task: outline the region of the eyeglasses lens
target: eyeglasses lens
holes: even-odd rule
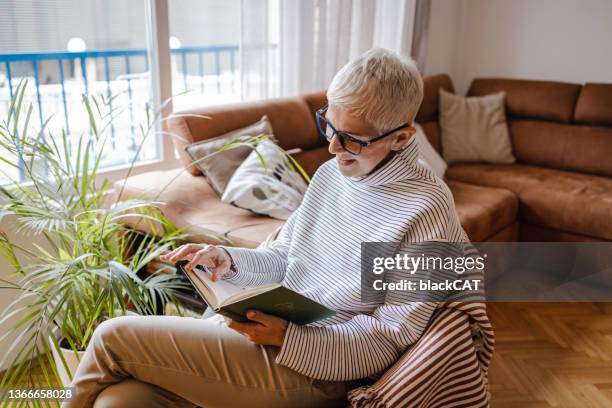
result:
[[[358,143],[352,140],[348,137],[341,133],[339,135],[341,144],[345,150],[351,153],[356,155],[360,153],[362,146]]]

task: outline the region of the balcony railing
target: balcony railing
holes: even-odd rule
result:
[[[89,131],[87,117],[82,112],[81,94],[104,98],[112,109],[114,104],[125,109],[125,114],[112,120],[109,155],[104,165],[109,166],[130,162],[129,152],[133,153],[137,144],[137,124],[144,115],[144,104],[148,101],[151,87],[146,49],[117,49],[113,50],[95,50],[79,52],[36,52],[0,54],[0,118],[5,119],[8,112],[10,101],[18,83],[27,78],[32,85],[25,98],[26,103],[31,102],[41,126],[50,115],[54,115],[46,128],[57,131],[63,128],[69,136]],[[210,103],[238,98],[235,85],[237,74],[236,60],[239,47],[235,45],[221,46],[200,46],[171,49],[174,91],[192,90],[198,95],[206,95]],[[152,143],[140,152],[140,159],[145,160],[158,157],[156,143]],[[23,174],[19,174],[19,179],[23,180]],[[138,111],[139,103],[143,108]]]

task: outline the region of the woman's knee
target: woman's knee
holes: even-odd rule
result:
[[[134,325],[133,319],[137,319],[142,317],[126,316],[121,316],[106,320],[95,329],[91,339],[92,346],[96,348],[102,346],[109,347],[118,340],[125,339],[128,331],[133,329]]]

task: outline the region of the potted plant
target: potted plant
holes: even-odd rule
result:
[[[138,274],[152,260],[182,242],[184,235],[162,214],[155,200],[135,199],[112,203],[108,179],[96,182],[112,115],[104,108],[109,105],[90,98],[83,99],[91,131],[80,136],[72,150],[66,132],[54,136],[45,131],[45,125],[34,136],[29,125],[33,107],[24,110],[23,99],[27,86],[26,82],[19,84],[10,106],[8,117],[0,126],[0,148],[5,152],[0,158],[6,165],[18,168],[25,174],[25,182],[11,179],[8,186],[0,188],[1,207],[0,218],[12,217],[17,233],[28,234],[44,244],[34,243],[30,249],[19,245],[4,232],[0,232],[0,252],[15,270],[18,280],[2,280],[3,288],[16,289],[20,294],[0,315],[1,339],[14,336],[8,353],[4,356],[3,363],[10,363],[0,385],[1,389],[13,387],[42,387],[32,375],[33,366],[39,365],[47,387],[57,383],[67,386],[82,352],[86,347],[95,328],[106,319],[127,313],[154,314],[180,290],[186,285],[174,275],[157,273],[142,277]],[[121,219],[128,217],[138,217],[138,222],[152,223],[163,231],[159,237],[147,236],[126,228]],[[153,114],[142,128],[142,144],[154,130],[158,114]],[[19,319],[14,325],[9,322],[18,315]],[[16,163],[8,159],[6,153],[15,158]],[[131,163],[130,172],[137,158],[136,154]],[[51,363],[49,372],[44,358]]]
[[[66,387],[95,328],[106,319],[131,312],[143,315],[156,314],[182,290],[190,286],[173,273],[160,273],[168,267],[154,261],[163,253],[184,242],[187,237],[161,212],[158,198],[117,201],[121,194],[115,194],[115,202],[108,180],[96,182],[112,120],[118,116],[109,103],[84,96],[83,102],[91,131],[80,136],[72,150],[66,132],[54,136],[47,133],[45,124],[34,135],[29,125],[33,107],[24,108],[23,103],[27,83],[23,82],[17,87],[6,120],[0,124],[0,148],[15,158],[17,164],[0,154],[1,162],[25,172],[25,182],[9,178],[11,184],[0,188],[0,218],[13,217],[18,232],[29,234],[46,243],[29,248],[19,245],[4,232],[0,232],[0,252],[15,270],[17,281],[1,280],[2,288],[18,290],[18,296],[0,315],[0,341],[14,335],[9,351],[1,362],[10,366],[2,378],[0,389],[49,387],[59,383]],[[156,112],[147,107],[146,125],[140,127],[142,139],[127,171],[128,177],[146,140],[156,132],[164,104]],[[246,145],[252,147],[269,136],[260,135],[230,142],[212,155],[225,150]],[[138,223],[149,223],[147,230],[157,231],[156,236],[143,234],[121,222],[127,217],[136,218]],[[37,364],[43,375],[44,384],[31,373]],[[304,170],[287,154],[289,164],[305,175]],[[152,274],[138,274],[152,265],[157,265]],[[10,321],[16,317],[20,319],[14,324]]]

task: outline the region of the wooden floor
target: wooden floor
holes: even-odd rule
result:
[[[523,304],[517,303],[490,303],[487,307],[496,335],[495,351],[489,376],[493,408],[506,407],[612,407],[612,303],[566,303],[562,304],[538,303]]]
[[[539,303],[524,304],[516,303],[489,303],[487,307],[496,335],[495,351],[489,376],[493,408],[566,407],[574,408],[591,407],[612,407],[612,303],[567,303],[561,304]]]

